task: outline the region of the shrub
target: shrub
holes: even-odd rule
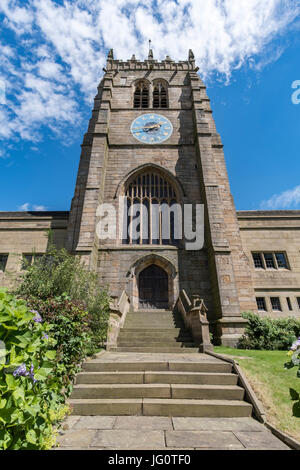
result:
[[[298,337],[298,339],[294,342],[290,348],[290,352],[289,350],[288,355],[290,357],[290,361],[284,365],[287,370],[294,367],[298,367],[297,373],[297,377],[300,378],[300,337]],[[290,395],[293,402],[294,400],[293,409],[293,415],[299,418],[300,416],[300,393],[294,389],[290,388]]]
[[[90,315],[85,311],[82,303],[78,301],[71,301],[66,295],[52,299],[42,300],[32,297],[26,299],[29,306],[37,310],[45,321],[52,325],[51,335],[56,340],[56,366],[54,372],[56,376],[60,378],[64,386],[66,395],[70,395],[75,374],[80,371],[80,364],[83,360],[90,352],[92,348],[92,343],[91,322]]]
[[[106,340],[109,314],[109,298],[106,290],[100,288],[96,273],[88,270],[82,263],[78,257],[71,255],[64,249],[58,250],[53,246],[50,246],[49,250],[44,256],[40,258],[22,274],[19,285],[14,292],[18,296],[26,298],[35,298],[43,301],[64,296],[72,301],[78,302],[82,304],[82,308],[86,310],[90,315],[91,345],[95,349]]]
[[[0,290],[0,340],[5,347],[2,351],[0,363],[0,449],[50,449],[55,442],[55,432],[53,426],[59,419],[63,418],[67,410],[64,404],[64,396],[62,392],[62,382],[54,373],[57,366],[56,359],[56,340],[51,338],[52,326],[44,322],[38,312],[30,310],[23,300],[17,299],[3,290]]]
[[[273,319],[260,316],[250,312],[246,312],[241,315],[248,320],[248,324],[246,328],[245,335],[239,340],[238,347],[242,349],[271,350],[287,350],[290,345],[300,334],[300,321],[294,318],[280,319]]]

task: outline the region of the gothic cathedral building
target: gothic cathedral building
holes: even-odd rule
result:
[[[187,60],[176,62],[169,57],[162,61],[154,60],[151,50],[147,60],[139,61],[134,56],[128,61],[116,60],[110,50],[103,78],[100,82],[87,132],[84,137],[74,197],[69,212],[0,213],[0,261],[2,265],[1,283],[9,282],[7,273],[20,270],[20,256],[34,257],[33,253],[43,253],[47,250],[46,230],[52,228],[56,246],[66,246],[70,252],[80,256],[90,268],[98,273],[100,286],[107,286],[112,297],[117,300],[125,290],[129,298],[132,310],[149,309],[173,309],[180,292],[185,291],[190,298],[195,294],[204,300],[211,329],[224,345],[234,345],[243,332],[246,323],[240,314],[246,310],[274,316],[300,315],[300,276],[299,245],[300,211],[251,211],[237,212],[231,195],[221,138],[217,132],[205,86],[198,74],[193,54],[190,50]],[[173,207],[193,207],[193,222],[195,226],[195,206],[204,207],[204,242],[199,249],[190,245],[183,234],[181,239],[175,239],[173,226],[177,221]],[[107,238],[99,236],[100,207],[111,207],[117,221],[122,220],[113,236]],[[161,214],[154,228],[152,215],[163,205],[170,208],[170,231],[166,237],[163,232]],[[147,208],[146,218],[141,216],[138,230],[133,231],[133,210],[136,206],[141,207],[140,214]]]

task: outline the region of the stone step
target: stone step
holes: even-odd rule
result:
[[[77,399],[124,398],[152,398],[197,399],[210,399],[233,400],[242,400],[244,396],[244,391],[241,387],[224,385],[203,385],[181,384],[146,384],[142,383],[136,384],[119,384],[79,384],[74,386],[71,398]]]
[[[172,342],[172,343],[176,342],[193,343],[193,338],[189,336],[177,336],[175,335],[171,336],[172,335],[166,336],[158,336],[154,334],[152,335],[140,335],[134,334],[136,335],[119,335],[118,338],[118,344],[125,342],[136,343],[140,343],[144,344],[146,342],[159,342],[162,344],[164,344],[168,342]]]
[[[177,328],[184,327],[184,324],[181,322],[176,322],[172,319],[158,321],[152,320],[142,320],[138,321],[132,320],[125,320],[124,325],[125,328],[151,328],[151,329],[159,327],[162,328]]]
[[[244,396],[244,389],[236,385],[211,385],[177,384],[171,384],[171,393],[173,399],[192,399],[233,400],[243,400]]]
[[[182,317],[178,315],[174,315],[173,313],[166,313],[154,314],[154,315],[150,313],[130,313],[132,314],[127,314],[126,319],[133,319],[137,321],[144,320],[150,320],[159,321],[167,319],[174,319],[181,320],[182,322],[183,318]]]
[[[158,322],[146,323],[132,323],[126,324],[126,322],[125,321],[124,328],[124,329],[129,330],[136,330],[134,331],[141,330],[139,331],[148,330],[158,330],[163,331],[167,329],[169,330],[171,329],[174,331],[184,329],[184,325],[176,325],[173,323],[163,324]]]
[[[115,372],[84,372],[77,374],[76,379],[76,384],[136,384],[140,384],[144,383],[144,372],[119,372],[113,371]]]
[[[103,384],[99,385],[93,384],[80,384],[74,386],[71,398],[74,399],[86,399],[90,398],[94,399],[107,398],[121,398],[125,399],[130,398],[171,398],[171,387],[167,384],[142,384]]]
[[[133,312],[129,312],[128,315],[132,315],[134,313],[168,313],[166,312],[172,313],[173,311],[174,310],[169,310],[165,308],[140,308],[140,309]]]
[[[181,316],[170,311],[163,310],[159,311],[155,310],[150,310],[148,311],[143,311],[129,312],[127,313],[127,317],[149,317],[147,316],[154,317],[158,317],[177,316]]]
[[[117,345],[119,347],[140,347],[144,348],[144,346],[150,348],[148,347],[154,348],[156,349],[161,347],[168,348],[168,347],[175,348],[191,348],[195,347],[194,343],[192,342],[182,342],[174,340],[162,341],[158,342],[156,341],[152,341],[147,339],[141,340],[132,339],[132,341],[126,340],[118,340]]]
[[[158,372],[144,371],[123,372],[115,371],[98,372],[94,371],[92,372],[82,372],[76,375],[76,384],[136,384],[140,383],[149,384],[183,384],[206,385],[237,385],[237,375],[229,373],[195,372],[187,372],[165,371]]]
[[[169,399],[143,399],[143,414],[147,416],[161,416],[184,417],[219,417],[225,418],[250,417],[252,413],[252,406],[248,403],[242,401],[230,400],[203,400]]]
[[[148,353],[195,353],[199,352],[199,348],[191,348],[187,347],[187,348],[168,347],[164,347],[160,345],[159,347],[125,347],[112,347],[111,346],[110,351],[119,352],[127,352]]]
[[[200,400],[172,399],[136,398],[134,399],[73,399],[69,400],[72,410],[72,415],[85,415],[92,416],[96,415],[117,416],[143,415],[150,416],[196,417],[220,417],[224,418],[228,417],[251,417],[252,406],[246,402],[233,400]]]
[[[183,360],[161,361],[157,360],[144,362],[140,361],[120,361],[106,362],[98,359],[86,361],[83,365],[83,370],[89,372],[142,372],[146,371],[157,372],[163,371],[176,372],[185,372],[227,373],[231,373],[232,369],[232,364],[219,361],[204,360],[199,362],[193,361],[181,361]],[[79,376],[83,373],[80,373]]]
[[[168,371],[156,372],[146,371],[144,378],[144,383],[157,383],[180,384],[217,385],[237,385],[237,375],[228,373],[186,372],[178,372]]]
[[[158,332],[156,327],[155,329],[151,327],[147,328],[142,328],[138,327],[134,328],[124,328],[124,327],[120,329],[119,335],[123,334],[130,335],[138,334],[142,334],[149,335],[147,334],[164,335],[171,335],[176,334],[174,335],[185,334],[189,334],[188,330],[184,328],[173,328],[175,327],[167,328],[161,328]]]
[[[173,312],[172,310],[160,309],[139,309],[139,310],[132,312],[128,312],[127,316],[128,315],[143,314],[163,314],[161,313],[169,314],[173,314]]]
[[[186,337],[190,338],[191,336],[190,332],[183,330],[172,328],[164,330],[152,329],[140,329],[122,329],[120,330],[118,338],[124,338],[141,337],[146,338],[150,337],[161,338],[165,339],[166,338],[182,338]]]

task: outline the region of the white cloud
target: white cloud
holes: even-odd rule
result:
[[[0,9],[5,15],[5,24],[13,30],[17,34],[22,34],[30,31],[31,26],[33,22],[34,17],[33,12],[30,7],[30,2],[27,9],[19,6],[23,3],[15,0],[1,0]]]
[[[29,211],[30,203],[24,203],[24,204],[18,207],[18,211]]]
[[[37,205],[33,204],[33,205],[27,202],[22,205],[18,207],[18,211],[32,211],[30,210],[37,211],[45,211],[48,209],[45,206],[41,205]]]
[[[4,160],[10,158],[10,156],[5,150],[0,148],[0,159]]]
[[[291,209],[300,208],[300,185],[292,189],[282,192],[283,193],[273,195],[270,199],[261,202],[260,207],[263,210],[268,210]]]
[[[278,58],[282,52],[282,46],[275,45],[273,40],[285,32],[288,28],[295,29],[300,11],[300,0],[143,0],[114,0],[66,0],[59,2],[52,0],[1,0],[0,11],[5,17],[4,27],[12,30],[16,36],[16,47],[0,44],[0,78],[7,80],[8,108],[0,109],[0,138],[18,138],[38,140],[40,127],[45,125],[56,133],[79,121],[83,97],[90,107],[102,73],[107,49],[114,48],[116,58],[129,59],[134,52],[139,60],[147,56],[148,39],[152,39],[155,59],[163,59],[167,54],[176,60],[186,59],[189,47],[193,49],[202,76],[207,79],[214,71],[223,74],[225,80],[229,80],[233,70],[247,63],[259,69]]]

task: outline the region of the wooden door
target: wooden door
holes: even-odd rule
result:
[[[139,276],[139,308],[143,308],[162,309],[168,308],[168,276],[166,272],[161,268],[155,265],[152,265],[142,271]]]

